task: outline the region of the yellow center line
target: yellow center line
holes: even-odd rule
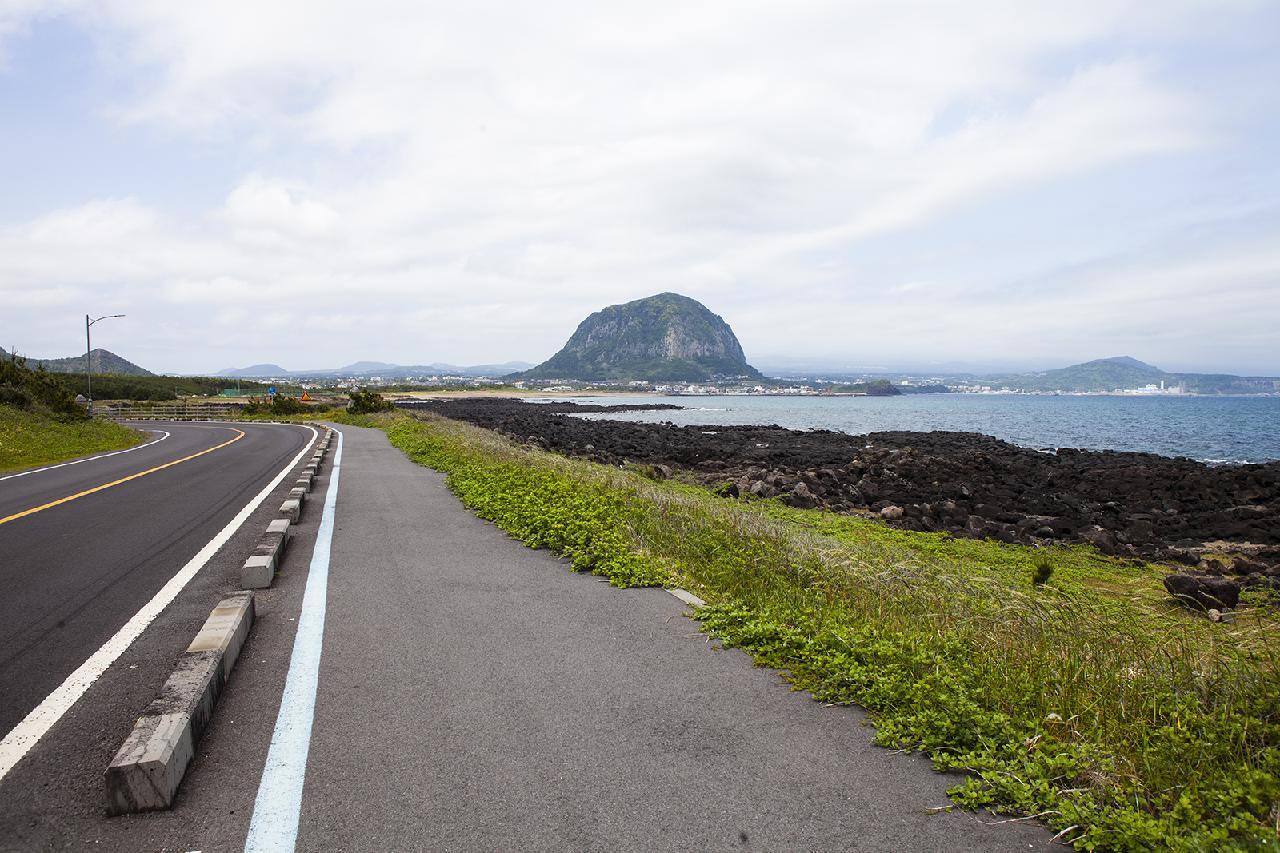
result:
[[[225,447],[243,438],[246,433],[236,428],[229,428],[238,434],[230,440],[190,455],[95,487],[66,497],[1,518],[0,525],[95,493],[139,478],[158,471],[166,469]]]

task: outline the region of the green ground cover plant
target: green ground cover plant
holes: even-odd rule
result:
[[[1230,624],[1214,624],[1170,604],[1159,585],[1164,568],[1109,559],[1085,547],[1041,549],[898,530],[872,520],[790,508],[771,501],[728,501],[709,490],[522,447],[484,430],[428,415],[379,415],[372,418],[412,460],[447,473],[449,487],[472,509],[533,547],[546,547],[620,586],[680,585],[709,601],[697,614],[706,632],[745,651],[821,702],[860,704],[871,712],[880,745],[926,752],[939,770],[965,770],[966,779],[950,791],[956,804],[1044,820],[1066,842],[1084,850],[1280,850],[1280,681],[1276,677],[1280,624],[1272,610],[1244,607]]]

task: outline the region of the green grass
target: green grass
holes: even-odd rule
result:
[[[92,454],[131,447],[141,442],[146,437],[143,433],[108,421],[94,420],[63,421],[0,404],[0,471],[10,471],[54,463]]]
[[[446,472],[449,486],[467,505],[533,547],[547,547],[618,585],[681,585],[710,602],[697,615],[707,632],[749,653],[821,702],[861,704],[873,714],[878,744],[927,752],[938,769],[964,769],[969,777],[950,792],[958,805],[1039,817],[1078,849],[1280,850],[1280,681],[1276,680],[1280,627],[1272,611],[1245,608],[1233,624],[1215,624],[1170,605],[1160,586],[1162,567],[1113,560],[1084,547],[1038,549],[898,530],[873,521],[761,502],[746,504],[717,497],[703,489],[520,447],[484,430],[430,416],[373,418],[412,460]]]

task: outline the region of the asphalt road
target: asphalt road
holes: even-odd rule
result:
[[[0,639],[0,736],[7,732],[110,637],[240,510],[310,439],[310,430],[272,425],[150,423],[137,425],[164,439],[135,450],[0,480]]]

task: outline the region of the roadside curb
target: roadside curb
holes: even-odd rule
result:
[[[681,588],[667,588],[666,591],[683,602],[695,608],[700,608],[705,606],[706,602],[699,597]]]
[[[267,528],[251,556],[246,560],[242,568],[240,577],[242,587],[246,589],[256,589],[269,587],[273,580],[276,569],[291,538],[291,524],[288,518],[278,518],[269,523]]]
[[[271,586],[277,568],[292,537],[292,524],[298,521],[301,508],[324,459],[334,430],[327,426],[314,445],[315,451],[278,512],[281,517],[272,519],[240,571],[240,584],[245,588],[222,599],[214,608],[154,700],[146,707],[108,767],[105,776],[108,815],[169,809],[195,753],[195,745],[207,726],[220,693],[226,683],[254,621],[256,612],[254,590]]]
[[[208,724],[219,694],[228,678],[255,617],[254,594],[244,590],[227,597],[217,604],[158,695],[142,714],[108,768],[105,775],[109,815],[169,808],[194,754],[195,744]]]

